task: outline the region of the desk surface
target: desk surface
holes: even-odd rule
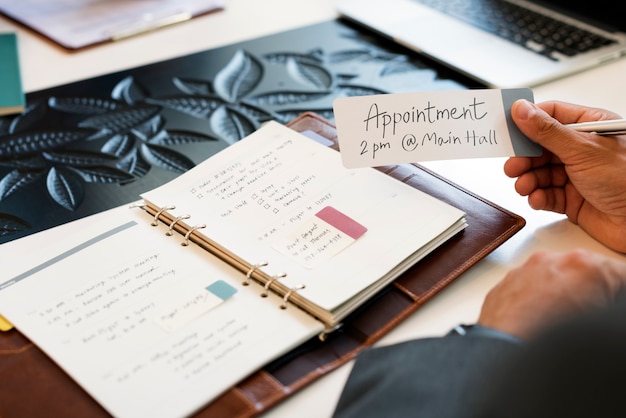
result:
[[[4,18],[0,18],[0,31],[17,31],[19,39],[19,50],[25,91],[29,92],[159,61],[335,18],[334,0],[265,0],[261,2],[252,0],[228,0],[224,11],[200,17],[184,23],[118,42],[102,45],[77,52],[69,52]],[[518,265],[534,251],[542,249],[566,250],[581,246],[619,257],[596,242],[562,216],[534,211],[527,206],[526,200],[515,193],[512,180],[504,175],[502,169],[503,159],[433,161],[425,165],[462,186],[524,217],[528,222],[524,229],[427,304],[378,343],[388,344],[413,338],[442,335],[459,322],[472,322],[476,319],[484,296],[503,276],[508,269]],[[555,99],[610,109],[626,117],[626,77],[626,58],[619,61],[534,88],[535,101]],[[267,417],[319,417],[330,416],[352,365],[347,365],[319,380],[267,413]],[[28,248],[26,244],[13,242],[3,245],[0,252],[4,257],[10,252],[20,253]]]

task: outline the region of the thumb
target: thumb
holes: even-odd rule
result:
[[[566,127],[534,103],[521,99],[513,103],[511,110],[511,115],[515,123],[522,133],[535,142],[557,155],[561,155],[566,151],[571,148],[577,138],[577,133]]]

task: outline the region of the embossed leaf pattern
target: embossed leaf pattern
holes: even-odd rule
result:
[[[307,53],[285,52],[277,52],[266,54],[262,57],[266,60],[271,63],[286,64],[290,60],[302,61],[312,63],[322,64],[324,61],[324,53],[322,49],[318,48],[312,50]]]
[[[146,175],[150,170],[151,166],[141,154],[138,149],[134,148],[120,160],[116,165],[119,168],[137,177],[142,177]]]
[[[176,96],[160,99],[147,99],[148,102],[160,105],[167,108],[173,109],[197,118],[208,118],[213,111],[219,107],[225,105],[226,101],[218,97],[210,96]]]
[[[147,105],[139,105],[131,107],[125,108],[90,117],[85,119],[78,124],[79,127],[96,129],[114,133],[120,133],[129,131],[132,128],[151,119],[159,113],[161,109],[159,106]]]
[[[46,183],[49,195],[54,199],[57,204],[71,211],[76,210],[84,198],[84,191],[81,179],[78,175],[68,170],[61,168],[52,167],[49,171],[47,176]]]
[[[353,85],[342,85],[338,87],[337,91],[343,96],[351,97],[352,96],[359,96],[379,94],[383,94],[384,92],[383,90],[377,89],[371,87],[352,84]]]
[[[15,168],[27,170],[44,170],[47,166],[45,159],[40,155],[35,155],[31,156],[17,159],[0,160],[0,166],[5,167]]]
[[[8,214],[4,213],[0,213],[0,236],[7,236],[19,232],[28,230],[32,227],[29,223],[18,217]]]
[[[106,98],[98,97],[50,97],[48,100],[48,105],[53,109],[69,113],[83,115],[90,115],[99,114],[118,109],[118,108],[124,104],[118,101]]]
[[[227,65],[216,75],[214,82],[214,87],[217,94],[223,99],[229,102],[234,103],[249,94],[261,80],[263,76],[263,68],[257,59],[250,54],[242,50],[238,50]]]
[[[45,115],[47,111],[45,103],[41,102],[35,102],[37,103],[28,104],[25,110],[11,121],[8,132],[10,134],[15,134],[33,129],[34,129]]]
[[[360,61],[367,60],[371,58],[371,53],[369,49],[363,48],[365,49],[357,49],[343,50],[333,54],[330,57],[330,63],[340,63],[356,61]]]
[[[0,201],[2,200],[14,192],[30,184],[40,177],[43,174],[40,172],[13,170],[3,177],[0,181]]]
[[[174,77],[172,81],[177,88],[177,89],[186,94],[191,95],[207,96],[213,94],[214,90],[210,81],[204,80],[196,80],[184,78]]]
[[[8,135],[0,138],[0,158],[13,158],[48,150],[86,139],[94,132],[86,129],[75,129],[73,130],[50,131],[32,132],[25,132],[22,134]]]
[[[418,63],[408,61],[405,59],[396,59],[388,62],[381,72],[381,76],[385,77],[386,76],[398,74],[403,74],[420,70],[424,70],[423,65],[418,65]],[[428,71],[434,75],[433,69]]]
[[[380,94],[391,91],[408,80],[409,89],[423,81],[429,82],[438,76],[433,70],[405,55],[390,52],[375,39],[349,33],[341,35],[352,42],[352,46],[327,52],[320,47],[305,51],[276,51],[257,56],[243,49],[235,49],[222,67],[212,76],[169,75],[169,81],[177,93],[161,95],[146,88],[133,76],[122,76],[105,96],[83,95],[54,95],[29,103],[21,115],[0,117],[0,203],[7,197],[36,190],[31,184],[44,181],[47,193],[55,203],[70,211],[75,211],[85,199],[85,183],[109,183],[125,185],[146,176],[154,166],[177,174],[194,167],[194,162],[184,154],[190,146],[219,141],[233,143],[253,132],[265,121],[274,120],[285,123],[307,110],[314,111],[330,120],[334,119],[332,104],[335,97]],[[27,230],[32,226],[14,214],[0,214],[0,236]],[[180,113],[186,124],[176,127],[168,126],[168,118],[174,112]],[[409,74],[401,80],[398,74]]]
[[[86,182],[93,183],[116,183],[123,184],[133,180],[133,176],[124,171],[114,168],[106,166],[88,166],[86,167],[71,167],[70,170],[80,175]]]
[[[135,142],[135,138],[130,136],[129,134],[116,134],[108,138],[108,139],[101,148],[101,152],[114,156],[119,157],[129,152],[134,146]]]
[[[323,98],[328,96],[327,92],[318,93],[300,92],[269,92],[271,93],[261,94],[248,99],[252,103],[258,106],[280,106],[294,104],[298,104],[303,102],[307,102]]]
[[[130,105],[143,101],[147,97],[149,96],[148,92],[140,85],[136,81],[133,77],[126,77],[117,84],[112,91],[111,96],[114,99],[119,100]]]
[[[57,152],[46,152],[42,153],[43,157],[50,162],[58,164],[82,167],[97,165],[112,162],[115,158],[106,154],[80,151],[61,151]]]
[[[255,131],[258,127],[255,122],[242,113],[224,106],[214,112],[210,119],[210,123],[212,130],[225,139],[228,143],[233,143]]]
[[[242,101],[238,104],[236,108],[253,119],[259,122],[264,122],[275,119],[278,116],[273,112],[271,112],[261,107],[254,104],[247,103]]]
[[[191,160],[182,154],[164,147],[153,145],[143,144],[141,149],[142,153],[152,165],[161,167],[168,170],[180,173],[187,171],[195,165]]]
[[[163,135],[153,136],[148,142],[156,145],[169,146],[195,143],[209,141],[217,141],[217,138],[211,136],[189,131],[183,131],[171,130],[169,131],[163,131]]]
[[[286,65],[288,72],[291,74],[293,78],[303,83],[303,84],[312,86],[322,90],[330,89],[333,80],[331,75],[323,66],[316,64],[312,64],[302,60],[288,59]]]
[[[5,117],[0,117],[0,135],[5,135],[9,133],[9,128],[11,124],[11,120],[9,118]]]
[[[145,141],[152,137],[156,135],[162,134],[165,126],[165,121],[161,115],[158,114],[153,117],[143,122],[132,128],[132,134],[133,134],[142,140]]]

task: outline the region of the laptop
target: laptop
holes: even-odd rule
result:
[[[340,16],[351,20],[449,67],[489,87],[500,88],[532,87],[626,56],[626,22],[620,0],[596,0],[585,2],[570,0],[372,0],[337,0],[337,6]]]

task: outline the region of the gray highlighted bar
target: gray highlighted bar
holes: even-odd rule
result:
[[[520,88],[516,89],[502,89],[501,92],[505,113],[506,121],[515,156],[542,156],[542,147],[529,139],[518,129],[513,120],[511,114],[511,107],[514,101],[518,99],[525,99],[531,102],[534,102],[532,90],[528,88]]]
[[[137,225],[137,221],[130,221],[88,240],[65,252],[56,256],[49,260],[1,284],[0,285],[0,291],[20,281],[25,279],[31,275],[36,273],[64,259],[69,257],[86,248],[110,237]]]

